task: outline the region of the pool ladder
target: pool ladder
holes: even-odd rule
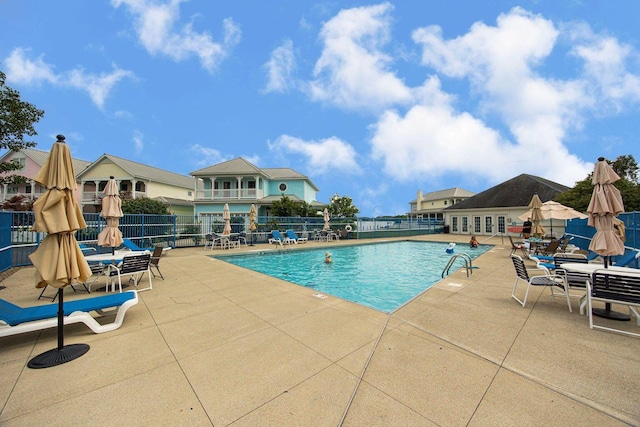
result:
[[[460,258],[464,260],[466,272],[468,277],[472,274],[473,270],[472,261],[471,256],[466,253],[462,253],[453,255],[449,260],[447,264],[443,270],[441,277],[443,278],[449,274],[451,268],[456,260]]]

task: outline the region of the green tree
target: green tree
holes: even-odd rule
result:
[[[617,158],[613,161],[607,161],[621,178],[620,180],[614,183],[615,187],[619,189],[627,212],[640,210],[640,184],[638,184],[638,166],[632,155],[624,155]],[[593,173],[590,173],[585,179],[578,181],[573,188],[557,196],[555,201],[571,207],[581,212],[586,212],[593,193],[593,186],[592,181]]]
[[[124,214],[149,214],[166,215],[170,214],[165,204],[159,201],[146,198],[137,198],[133,199],[122,199],[122,210]]]
[[[0,149],[6,149],[16,151],[26,148],[33,147],[37,144],[31,141],[25,141],[24,137],[37,135],[34,125],[44,115],[44,111],[38,109],[33,105],[27,102],[21,100],[19,92],[5,85],[6,75],[0,70]],[[0,173],[10,172],[18,170],[22,167],[16,160],[9,162],[0,162]],[[18,183],[25,182],[25,178],[18,175],[9,175],[5,177],[0,177],[0,183]]]
[[[331,217],[354,217],[360,212],[358,208],[353,204],[353,200],[347,196],[342,196],[342,197],[337,194],[335,194],[330,200],[328,208]]]
[[[312,207],[310,204],[305,201],[296,201],[283,194],[281,198],[282,199],[272,202],[271,213],[273,216],[292,217],[300,216],[301,217],[310,217],[317,216],[317,209]]]

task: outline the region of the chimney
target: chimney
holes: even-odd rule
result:
[[[421,206],[423,195],[422,191],[420,190],[419,189],[417,193],[416,204],[416,210],[419,211],[421,210]]]

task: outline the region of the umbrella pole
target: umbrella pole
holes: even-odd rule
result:
[[[63,364],[76,359],[85,354],[91,348],[86,344],[75,344],[64,346],[64,315],[63,288],[59,288],[58,293],[58,347],[54,349],[49,350],[34,357],[28,362],[27,367],[34,369],[47,368]]]

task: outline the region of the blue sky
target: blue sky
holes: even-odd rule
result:
[[[20,92],[22,98],[45,110],[45,117],[36,125],[38,149],[49,150],[58,132],[65,135],[74,157],[93,162],[104,152],[182,174],[240,156],[262,167],[290,167],[308,176],[319,187],[318,200],[326,204],[334,193],[351,197],[364,215],[405,214],[418,189],[427,192],[456,187],[478,192],[525,172],[571,186],[588,175],[600,155],[610,159],[630,154],[639,162],[638,141],[640,96],[640,29],[637,24],[640,2],[633,0],[442,1],[406,0],[396,2],[265,0],[192,1],[96,0],[0,0],[0,69],[7,74],[7,84]]]

